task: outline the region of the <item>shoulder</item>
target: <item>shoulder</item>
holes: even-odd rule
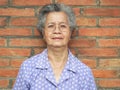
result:
[[[35,55],[27,59],[22,63],[21,68],[23,71],[27,71],[28,74],[30,70],[30,72],[33,71],[40,62],[44,60],[43,59],[45,54],[45,49],[42,53]]]
[[[83,63],[78,59],[76,59],[77,66],[76,75],[77,77],[78,75],[78,83],[81,84],[79,85],[85,89],[83,90],[97,90],[96,87],[95,81],[94,78],[92,71],[88,66]]]
[[[91,73],[91,71],[90,67],[89,67],[85,64],[79,59],[73,55],[71,55],[71,57],[73,65],[71,66],[75,66],[76,73],[83,75],[83,74],[87,74]]]
[[[30,80],[29,79],[31,75],[31,74],[36,73],[37,68],[36,70],[36,68],[41,61],[43,61],[44,55],[45,54],[44,51],[42,53],[35,55],[25,60],[21,65],[20,69],[19,70],[19,74],[23,76],[26,80]]]
[[[81,70],[88,70],[89,72],[90,68],[90,67],[83,63],[80,59],[76,58],[77,68],[78,66],[78,71]]]
[[[27,67],[35,67],[36,63],[41,59],[43,55],[41,54],[42,53],[38,54],[27,59],[22,63],[22,66]]]

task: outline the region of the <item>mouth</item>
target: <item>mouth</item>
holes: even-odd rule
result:
[[[64,38],[60,37],[54,37],[51,39],[56,40],[62,40]]]

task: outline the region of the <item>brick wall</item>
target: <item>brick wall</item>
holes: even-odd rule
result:
[[[7,90],[12,88],[14,82],[18,72],[21,63],[27,58],[41,52],[45,47],[45,44],[36,28],[37,20],[37,16],[39,8],[45,4],[52,3],[56,1],[62,3],[72,6],[75,12],[77,19],[77,21],[78,29],[74,32],[72,40],[70,42],[69,46],[74,55],[76,55],[79,59],[92,68],[94,76],[95,76],[96,82],[99,89],[97,90],[116,90],[120,89],[120,0],[0,0],[0,90]]]

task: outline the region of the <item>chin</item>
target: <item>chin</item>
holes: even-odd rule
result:
[[[66,45],[51,45],[52,47],[57,48],[62,48],[68,46]]]

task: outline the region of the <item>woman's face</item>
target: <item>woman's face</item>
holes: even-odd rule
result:
[[[68,43],[70,39],[71,33],[70,28],[68,23],[68,19],[67,15],[63,12],[52,12],[48,14],[46,18],[44,33],[42,34],[44,34],[44,38],[47,44],[47,46],[58,47],[67,47],[68,45]]]

